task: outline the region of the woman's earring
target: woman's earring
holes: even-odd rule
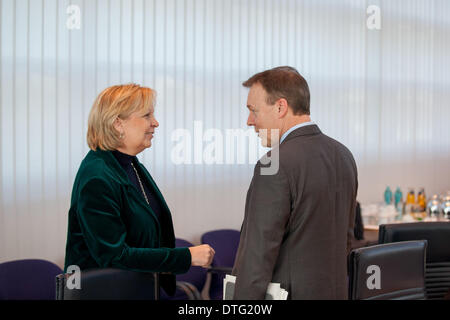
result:
[[[122,132],[120,132],[120,139],[123,139],[124,137],[124,133]]]

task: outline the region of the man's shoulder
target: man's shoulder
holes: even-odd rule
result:
[[[339,141],[335,139],[325,135],[323,135],[324,137],[332,147],[335,152],[334,153],[339,157],[345,161],[346,160],[351,161],[355,167],[356,165],[355,160],[353,155],[349,148],[345,145]]]
[[[321,132],[315,135],[303,136],[298,136],[291,139],[282,143],[279,148],[280,157],[290,158],[294,155],[303,156],[308,156],[308,151],[316,149],[320,149],[327,148],[332,149],[346,153],[351,155],[350,151],[344,144],[333,138]]]

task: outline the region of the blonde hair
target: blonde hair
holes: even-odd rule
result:
[[[89,148],[95,151],[98,148],[105,150],[116,150],[121,143],[120,134],[114,127],[114,123],[117,118],[126,119],[133,113],[137,111],[151,110],[154,106],[154,101],[156,94],[152,89],[135,84],[127,84],[125,85],[118,85],[107,88],[100,93],[96,99],[89,114],[88,123],[87,141]]]

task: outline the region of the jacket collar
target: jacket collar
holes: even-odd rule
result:
[[[320,134],[322,133],[318,126],[315,123],[314,125],[310,125],[302,127],[299,128],[293,131],[287,136],[283,142],[284,143],[289,140],[293,139],[300,136],[307,136]]]
[[[122,167],[119,162],[112,153],[112,151],[105,151],[98,148],[96,151],[91,150],[90,152],[92,156],[100,158],[105,161],[106,164],[117,173],[119,178],[121,182],[135,189],[128,177],[127,173],[125,171]],[[170,211],[163,197],[161,192],[157,186],[153,179],[149,173],[145,168],[139,161],[136,156],[135,159],[141,170],[140,171],[144,174],[145,178],[149,183],[151,190],[157,197],[165,210]],[[144,202],[145,201],[142,197],[138,197]]]
[[[117,173],[118,177],[122,183],[126,184],[131,185],[131,183],[128,178],[127,174],[120,164],[118,160],[116,159],[112,153],[112,151],[105,151],[98,148],[94,151],[92,149],[89,153],[92,155],[90,156],[96,157],[101,159],[106,163],[109,168],[113,169],[115,173]]]

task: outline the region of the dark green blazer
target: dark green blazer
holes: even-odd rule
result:
[[[149,173],[141,163],[138,169],[142,180],[159,200],[163,211],[159,221],[142,195],[131,182],[126,173],[110,151],[90,151],[80,165],[73,187],[68,220],[68,230],[65,261],[65,272],[70,265],[78,265],[80,269],[103,268],[111,267],[144,272],[163,272],[172,274],[165,274],[160,276],[160,284],[169,295],[175,291],[175,274],[184,273],[189,270],[191,263],[191,256],[188,248],[175,248],[175,239],[173,225],[170,211],[160,191]]]

